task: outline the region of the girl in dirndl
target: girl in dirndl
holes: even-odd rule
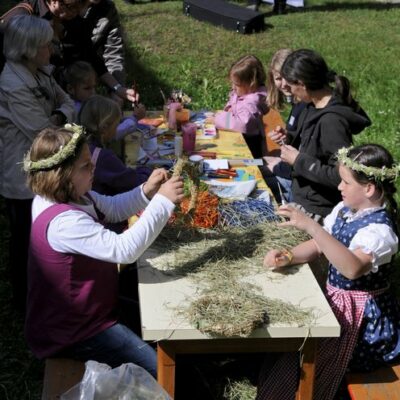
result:
[[[264,260],[265,267],[277,269],[281,267],[310,261],[323,253],[330,262],[328,280],[326,286],[326,297],[341,326],[340,338],[331,338],[322,340],[317,351],[314,399],[319,400],[333,399],[347,370],[358,371],[370,371],[399,359],[400,347],[400,307],[390,289],[393,257],[398,251],[397,207],[393,197],[395,190],[394,182],[400,171],[400,166],[394,166],[392,157],[388,151],[379,145],[369,144],[339,150],[338,157],[341,181],[338,187],[343,199],[325,219],[323,227],[300,211],[288,205],[280,207],[278,213],[288,219],[283,225],[293,226],[308,233],[312,238],[289,250],[270,250]],[[267,359],[260,375],[257,399],[279,400],[294,399],[299,377],[299,353],[289,353],[277,360],[273,366]]]

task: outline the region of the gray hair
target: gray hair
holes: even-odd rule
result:
[[[53,37],[53,30],[49,21],[35,16],[27,15],[17,15],[10,20],[7,24],[4,36],[4,55],[8,61],[20,62],[33,59],[36,55],[39,47],[49,43]]]

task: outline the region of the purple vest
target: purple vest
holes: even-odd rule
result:
[[[55,204],[42,212],[32,224],[28,265],[28,290],[27,313],[25,324],[25,332],[27,341],[33,353],[39,358],[43,358],[57,354],[61,350],[73,344],[84,340],[108,328],[116,323],[116,311],[118,292],[118,273],[116,264],[101,261],[82,255],[57,252],[50,247],[47,238],[47,231],[49,223],[60,213],[77,208],[64,204]]]

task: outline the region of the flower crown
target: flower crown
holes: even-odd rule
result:
[[[391,168],[384,166],[380,168],[376,167],[368,166],[362,164],[356,161],[358,155],[354,159],[348,158],[348,153],[353,147],[351,147],[339,149],[337,153],[337,160],[345,166],[349,168],[354,171],[364,173],[368,177],[373,178],[378,181],[391,180],[396,180],[400,173],[400,165],[395,165]]]
[[[47,170],[59,165],[71,156],[75,154],[76,148],[81,139],[85,134],[83,127],[75,124],[67,124],[63,127],[67,130],[73,132],[71,140],[64,146],[61,145],[58,151],[50,157],[36,161],[30,161],[30,152],[25,156],[23,164],[23,169],[27,172],[38,171],[43,170]]]

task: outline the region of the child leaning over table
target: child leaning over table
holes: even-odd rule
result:
[[[120,118],[120,110],[118,105],[115,101],[100,95],[94,95],[84,102],[78,117],[78,121],[89,135],[88,139],[89,143],[89,148],[92,155],[91,159],[94,166],[93,190],[101,194],[113,195],[130,190],[139,185],[147,180],[151,172],[150,168],[144,167],[139,167],[135,169],[126,166],[111,149],[104,148],[115,138]]]
[[[266,101],[267,94],[265,86],[266,76],[265,70],[260,60],[251,54],[238,59],[231,67],[228,76],[232,86],[228,101],[223,111],[216,113],[214,121],[216,128],[238,131],[242,133],[251,152],[254,158],[259,158],[266,155],[266,147],[263,120],[263,115],[267,113],[268,109]]]
[[[35,140],[24,162],[24,167],[28,174],[28,185],[35,194],[32,209],[32,226],[28,269],[29,285],[25,331],[28,344],[35,355],[40,358],[53,357],[66,357],[84,361],[93,360],[116,367],[123,363],[134,362],[156,376],[156,352],[127,327],[118,322],[117,301],[118,272],[116,263],[132,263],[149,247],[167,222],[175,207],[183,199],[183,183],[181,178],[175,177],[168,180],[166,170],[156,169],[146,183],[128,192],[111,197],[101,195],[91,190],[94,170],[88,145],[82,127],[75,126],[67,129],[47,129],[41,132]],[[102,227],[103,221],[115,222],[124,219],[145,208],[137,223],[120,235]]]
[[[341,326],[340,338],[324,339],[317,350],[315,391],[313,398],[317,400],[332,400],[347,369],[358,371],[369,371],[400,358],[400,307],[390,290],[393,257],[398,250],[397,207],[393,197],[395,190],[394,182],[400,171],[400,166],[394,166],[392,157],[388,151],[379,145],[370,144],[339,150],[338,156],[341,181],[338,187],[343,199],[325,219],[323,227],[300,211],[288,205],[279,207],[279,214],[289,219],[283,225],[293,226],[308,233],[312,238],[288,251],[270,250],[264,260],[265,267],[277,269],[285,266],[307,262],[323,253],[330,262],[326,294],[329,303]],[[266,362],[260,376],[257,399],[279,400],[294,399],[299,376],[299,357],[296,352],[280,358],[273,367]]]
[[[81,61],[77,61],[67,67],[64,75],[65,89],[74,101],[75,105],[76,115],[78,115],[83,103],[96,94],[97,78],[96,72],[89,62]],[[121,140],[128,134],[134,132],[137,128],[138,120],[145,117],[146,110],[143,104],[137,104],[135,107],[131,116],[123,117],[120,110],[120,119],[114,140]],[[139,99],[139,95],[137,93],[137,100]]]

